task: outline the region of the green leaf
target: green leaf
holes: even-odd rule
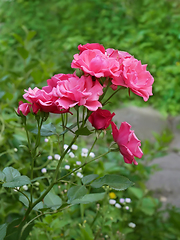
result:
[[[141,203],[139,209],[147,215],[152,216],[154,214],[156,205],[157,204],[155,200],[156,199],[147,198],[143,198]]]
[[[35,182],[39,180],[47,178],[48,177],[42,176],[40,177],[38,177],[31,180],[31,182]]]
[[[106,194],[104,191],[103,193],[99,193],[87,194],[82,197],[83,198],[78,199],[74,199],[71,203],[72,204],[77,204],[81,203],[82,204],[86,204],[102,200],[105,196]]]
[[[22,45],[24,46],[24,42],[20,35],[19,35],[15,33],[12,34],[15,39]]]
[[[0,91],[0,100],[5,94],[5,92],[4,91]]]
[[[19,198],[20,203],[21,201],[27,208],[29,206],[29,202],[27,198],[23,195],[20,195]]]
[[[5,224],[0,225],[0,240],[3,240],[6,235],[7,226],[6,222]]]
[[[96,179],[99,175],[95,174],[89,174],[91,175],[84,176],[82,179],[82,183],[85,185],[91,182]]]
[[[26,40],[29,41],[36,35],[36,31],[32,30],[34,31],[29,31],[26,37]]]
[[[26,176],[19,176],[17,177],[16,177],[10,181],[8,181],[4,183],[3,182],[3,187],[7,187],[12,188],[19,187],[27,184],[31,184],[31,183],[30,179]]]
[[[87,136],[91,134],[92,132],[86,127],[82,127],[84,128],[80,128],[74,133],[77,135],[82,135]]]
[[[0,181],[4,181],[5,177],[5,174],[4,173],[0,171]]]
[[[91,185],[93,188],[99,188],[103,186],[103,185],[107,185],[112,188],[119,191],[124,190],[133,185],[133,182],[132,182],[127,178],[123,176],[112,174],[108,174],[110,175],[106,175],[94,181]]]
[[[57,134],[55,126],[51,123],[44,125],[42,125],[40,133],[40,135],[46,137],[44,136],[49,136]],[[33,133],[37,135],[38,133],[38,129],[35,129],[31,131]]]
[[[19,54],[23,59],[27,59],[27,58],[29,54],[29,52],[23,47],[17,47],[17,50]]]
[[[80,225],[81,237],[81,239],[92,240],[94,240],[94,238],[92,230],[90,226],[86,223],[85,225],[83,224],[84,225]]]
[[[128,191],[130,191],[133,195],[139,199],[143,197],[144,194],[143,193],[142,189],[133,187],[129,188]]]
[[[4,240],[13,240],[18,238],[18,231],[16,227],[17,226],[19,225],[22,220],[23,219],[16,219],[14,220],[8,224],[7,228],[6,237],[5,236]]]
[[[48,207],[53,209],[54,210],[58,209],[62,204],[62,201],[60,197],[52,192],[51,190],[45,197],[44,200],[44,204],[48,206]]]
[[[78,198],[78,199],[84,196],[87,192],[88,191],[84,185],[80,186],[74,186],[69,189],[67,193],[68,201],[68,203],[71,203],[73,200]]]
[[[4,167],[3,173],[5,174],[6,180],[7,182],[11,182],[14,178],[19,177],[21,175],[20,172],[12,167],[6,167],[5,169]]]

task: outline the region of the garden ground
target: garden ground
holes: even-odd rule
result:
[[[180,167],[180,156],[179,152],[180,148],[180,130],[177,129],[177,126],[180,121],[180,117],[168,118],[163,117],[159,112],[150,107],[142,108],[130,106],[115,111],[116,115],[113,119],[120,125],[121,121],[126,121],[132,125],[132,128],[135,132],[139,139],[141,139],[143,145],[143,140],[147,139],[155,143],[155,139],[152,132],[155,132],[160,134],[163,130],[169,128],[172,132],[174,137],[168,148],[167,155],[153,159],[150,163],[152,165],[156,164],[159,166],[160,170],[151,175],[149,180],[147,183],[147,188],[153,191],[155,196],[159,198],[165,205],[169,203],[177,207],[180,207],[180,173],[179,175]]]

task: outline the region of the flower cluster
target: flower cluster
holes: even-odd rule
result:
[[[111,113],[107,110],[102,108],[104,104],[102,101],[109,86],[115,91],[120,87],[128,88],[134,93],[142,97],[144,101],[147,101],[152,94],[152,85],[154,80],[150,72],[145,69],[147,65],[143,65],[129,53],[117,50],[111,48],[105,49],[103,45],[97,43],[78,45],[79,53],[75,54],[70,67],[77,69],[73,74],[55,74],[52,78],[47,80],[47,86],[42,87],[42,89],[37,88],[25,90],[24,99],[28,101],[28,103],[19,102],[17,114],[26,116],[32,111],[35,115],[40,111],[50,113],[62,114],[70,112],[70,109],[75,107],[82,106],[87,109],[89,121],[96,130],[103,130],[107,128],[111,125],[112,127],[113,140],[118,144],[118,148],[123,156],[126,163],[132,163],[137,164],[134,157],[141,158],[143,154],[140,148],[141,144],[131,129],[130,131],[131,126],[127,122],[122,123],[119,129],[117,127],[112,121],[112,119],[115,113]],[[81,72],[80,76],[75,72]]]

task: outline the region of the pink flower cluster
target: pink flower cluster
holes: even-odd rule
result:
[[[111,114],[108,110],[102,109],[102,104],[100,98],[104,92],[103,90],[109,83],[114,91],[119,86],[129,88],[134,93],[142,97],[146,102],[152,94],[152,85],[154,80],[150,72],[145,69],[147,65],[143,65],[129,53],[117,50],[111,48],[105,49],[103,45],[96,43],[88,44],[78,46],[79,53],[74,55],[74,58],[71,64],[71,68],[79,69],[84,73],[79,77],[75,74],[55,74],[52,78],[47,80],[47,86],[42,87],[42,89],[37,88],[25,90],[24,99],[28,101],[28,103],[19,102],[19,106],[16,112],[21,115],[27,116],[29,112],[38,113],[38,111],[62,114],[70,111],[70,108],[77,106],[83,106],[92,112],[88,119],[96,130],[102,130],[108,128],[111,123],[112,128],[112,132],[114,140],[118,145],[120,151],[123,156],[126,163],[132,163],[137,164],[134,158],[135,157],[141,158],[143,153],[140,148],[140,142],[137,138],[132,130],[130,130],[131,126],[127,123],[123,122],[118,130],[117,126],[111,121],[115,113]]]
[[[140,96],[143,97],[144,101],[147,101],[152,94],[152,85],[154,80],[150,72],[146,70],[146,65],[142,65],[141,62],[134,58],[133,56],[126,52],[115,50],[110,48],[105,50],[105,49],[102,45],[94,43],[94,44],[79,45],[78,49],[80,50],[80,54],[75,54],[71,66],[73,68],[78,68],[82,70],[86,74],[88,74],[97,78],[106,77],[106,79],[108,76],[113,85],[113,90],[118,86],[128,87],[131,91]]]
[[[102,107],[102,105],[99,101],[99,96],[103,94],[103,88],[98,80],[93,80],[91,76],[81,76],[80,78],[74,74],[58,74],[47,80],[48,85],[40,89],[36,87],[33,89],[29,88],[23,96],[26,100],[30,102],[30,104],[21,102],[19,103],[19,107],[17,111],[18,113],[22,112],[22,114],[26,116],[32,108],[32,112],[36,114],[39,110],[45,112],[55,113],[59,114],[69,112],[69,109],[77,105],[79,106],[83,105],[84,106],[91,111],[97,111],[98,107]]]

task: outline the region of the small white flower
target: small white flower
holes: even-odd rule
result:
[[[89,150],[86,148],[82,148],[82,153],[88,153]]]
[[[13,189],[16,193],[18,189],[19,190],[20,187],[16,187]]]
[[[17,152],[19,150],[16,148],[14,148],[14,152]]]
[[[69,155],[71,158],[74,158],[75,156],[73,152],[70,152]]]
[[[109,204],[113,205],[116,204],[116,200],[112,199],[110,199],[109,202]]]
[[[77,166],[78,165],[81,165],[81,161],[76,161]]]
[[[26,192],[28,190],[28,186],[27,185],[23,185],[23,188]]]
[[[129,206],[126,206],[125,209],[128,210],[129,210]]]
[[[64,149],[66,150],[69,146],[66,144],[64,144]]]
[[[65,169],[69,170],[70,168],[70,166],[69,165],[65,165]]]
[[[48,158],[48,160],[52,160],[52,156],[50,155],[46,158]]]
[[[116,203],[115,206],[117,208],[121,208],[121,205],[118,203]]]
[[[49,140],[48,138],[45,138],[44,141],[45,142],[47,143]]]
[[[126,202],[125,201],[125,199],[124,198],[120,198],[119,202],[122,203]]]
[[[60,160],[60,155],[59,154],[55,154],[54,157],[56,160]]]
[[[80,178],[84,177],[83,176],[83,174],[79,172],[78,171],[76,175]]]
[[[78,146],[74,144],[73,144],[71,148],[74,150],[77,150],[78,148]]]
[[[125,202],[127,203],[131,203],[131,199],[129,198],[125,198]]]
[[[81,156],[83,157],[87,157],[88,153],[83,153],[82,151]]]
[[[129,227],[134,228],[136,227],[136,224],[132,222],[131,221],[128,225]]]
[[[95,157],[95,154],[92,152],[90,152],[89,156],[93,158]]]
[[[39,186],[39,182],[35,182],[35,185],[38,186]]]
[[[47,171],[47,169],[46,168],[42,168],[41,171],[42,173],[46,173]]]

